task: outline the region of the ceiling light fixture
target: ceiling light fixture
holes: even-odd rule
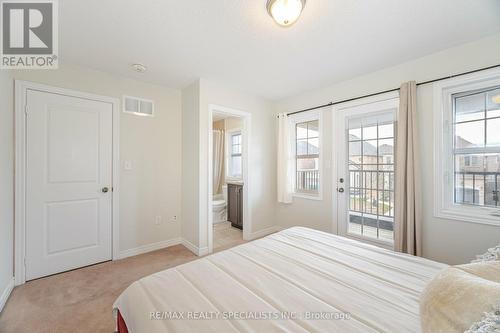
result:
[[[132,64],[131,66],[133,70],[139,73],[143,73],[146,72],[147,68],[145,65],[138,63],[134,63],[136,64]]]
[[[268,0],[266,5],[269,15],[273,18],[275,22],[281,26],[286,27],[291,25],[296,22],[304,8],[307,0]]]

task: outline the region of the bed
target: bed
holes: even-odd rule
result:
[[[294,227],[204,258],[151,275],[133,283],[119,297],[113,306],[119,333],[165,332],[408,332],[420,332],[419,300],[421,292],[429,281],[447,265],[421,258],[394,252],[342,237],[302,227]]]

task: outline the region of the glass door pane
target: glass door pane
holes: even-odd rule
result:
[[[348,144],[349,175],[347,184],[349,196],[348,206],[348,233],[364,237],[389,241],[393,241],[394,219],[394,144],[395,138],[393,118],[384,113],[378,116],[348,118],[348,129],[346,133]]]
[[[394,99],[343,109],[336,115],[339,150],[337,156],[337,221],[340,234],[348,237],[352,237],[372,242],[391,244],[394,238],[394,209],[395,187],[395,139],[396,125],[395,118],[399,101]]]

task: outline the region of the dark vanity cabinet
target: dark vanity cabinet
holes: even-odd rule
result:
[[[232,226],[236,228],[243,229],[243,185],[239,184],[229,183],[227,185],[227,192],[228,190],[227,199],[228,197],[227,207],[228,221],[230,221]]]

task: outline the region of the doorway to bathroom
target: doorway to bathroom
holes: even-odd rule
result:
[[[209,233],[209,252],[218,251],[244,243],[244,234],[247,230],[249,215],[247,210],[248,194],[248,163],[247,159],[248,153],[248,132],[250,120],[250,115],[240,111],[215,106],[211,111],[209,135],[210,139],[209,168],[210,166],[209,178],[212,182],[209,186]]]

